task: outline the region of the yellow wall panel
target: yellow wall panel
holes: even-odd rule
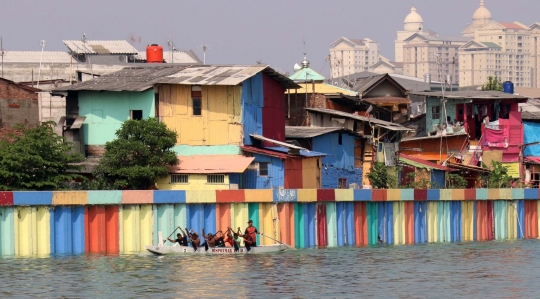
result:
[[[315,189],[298,189],[297,192],[298,198],[298,202],[316,202],[317,200],[317,190]]]
[[[335,201],[354,201],[354,189],[336,189],[334,190],[335,194]]]
[[[17,207],[15,211],[14,225],[15,233],[15,254],[20,256],[39,255],[43,255],[50,254],[50,215],[49,208],[45,207]]]
[[[229,139],[229,130],[228,132],[229,127],[227,121],[208,121],[208,128],[205,132],[206,137],[205,144],[213,144],[211,145],[217,144],[224,145],[229,144],[228,137]]]
[[[215,190],[194,190],[190,192],[186,192],[186,203],[215,203],[216,201],[216,194]]]
[[[321,188],[321,170],[319,166],[320,164],[320,157],[315,157],[313,158],[307,158],[302,160],[302,173],[303,189],[316,189]]]
[[[84,205],[88,204],[88,200],[87,191],[55,191],[53,192],[52,201],[53,205]]]
[[[214,86],[203,86],[202,89],[203,95],[203,99],[207,102],[208,116],[209,121],[228,121],[228,108],[227,103],[228,99],[227,86],[216,85]]]
[[[241,124],[237,123],[233,124],[228,124],[229,129],[228,132],[229,140],[228,138],[228,143],[231,145],[242,145],[243,143],[243,128]]]
[[[152,232],[153,226],[152,209],[152,205],[123,205],[120,210],[120,252],[137,252],[144,251],[146,246],[152,244]]]
[[[238,227],[240,227],[241,234],[242,233],[243,233],[246,226],[247,221],[249,220],[248,217],[248,204],[244,203],[231,203],[231,228],[236,232]],[[243,245],[243,240],[242,243]]]
[[[277,226],[278,218],[277,205],[272,203],[259,203],[260,213],[260,218],[258,230],[263,233],[275,239],[279,240],[279,230]],[[275,243],[274,241],[266,237],[262,236],[260,238],[261,245],[270,245]]]
[[[273,189],[262,189],[258,190],[254,189],[245,189],[244,191],[245,197],[245,201],[248,202],[266,202],[270,203],[273,202]]]

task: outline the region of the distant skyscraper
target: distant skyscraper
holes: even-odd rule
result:
[[[388,60],[379,54],[379,43],[368,38],[362,39],[350,39],[345,37],[341,37],[330,45],[330,65],[333,78],[345,76],[359,72],[366,71],[380,60]]]

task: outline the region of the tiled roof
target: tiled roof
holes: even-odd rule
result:
[[[503,26],[508,29],[515,29],[522,30],[527,29],[529,28],[525,28],[518,24],[514,23],[499,22],[499,24]]]
[[[78,40],[63,40],[64,44],[73,52],[79,54],[132,54],[136,55],[138,52],[130,43],[125,40],[88,40],[85,42]]]

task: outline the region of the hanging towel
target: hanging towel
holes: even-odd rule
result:
[[[484,105],[482,107],[482,116],[486,116],[487,114],[487,107],[488,106]]]
[[[475,116],[473,115],[478,115],[479,113],[478,114],[479,110],[478,112],[478,107],[477,105],[473,105],[473,114],[471,115]]]

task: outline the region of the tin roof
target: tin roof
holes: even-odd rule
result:
[[[300,150],[300,156],[303,157],[316,157],[325,156],[328,154],[313,151],[305,150],[307,149],[304,149]],[[288,153],[289,149],[287,147],[273,146],[271,147],[263,147],[266,149],[270,150],[284,153]]]
[[[138,52],[130,43],[125,40],[88,40],[84,42],[80,40],[63,40],[64,44],[68,47],[71,52],[78,54],[132,54],[136,55]]]
[[[70,63],[71,59],[71,55],[67,52],[55,51],[44,51],[42,56],[42,51],[4,51],[3,62],[6,63],[40,63],[41,60],[44,63]]]
[[[495,91],[444,91],[444,97],[448,99],[480,99],[487,100],[491,99],[496,100],[505,100],[514,99],[525,100],[528,98],[518,95]],[[432,92],[412,92],[409,94],[428,96],[433,97],[437,97],[441,98],[443,95],[443,92],[437,91]]]
[[[302,94],[305,93],[316,93],[328,95],[342,95],[340,94],[351,96],[357,96],[358,94],[357,92],[336,86],[331,85],[326,83],[322,83],[316,82],[318,83],[308,83],[306,88],[306,84],[299,83],[300,88],[297,89],[289,92],[294,93]]]
[[[368,122],[376,126],[385,128],[389,130],[396,131],[414,131],[413,129],[407,128],[398,124],[385,121],[374,118],[367,118],[367,117],[339,111],[335,110],[320,108],[306,108],[306,110],[311,112],[327,114],[337,116],[358,120],[364,122]]]
[[[405,164],[413,166],[418,168],[442,170],[445,171],[449,170],[447,167],[431,162],[415,157],[400,153],[399,156],[399,161]]]
[[[254,157],[248,157],[240,155],[197,155],[193,156],[178,156],[178,164],[169,168],[169,173],[178,174],[198,174],[233,173],[240,173],[244,172],[254,159]]]
[[[300,82],[313,81],[321,81],[321,82],[325,80],[325,77],[308,67],[309,68],[303,68],[298,71],[288,78],[292,80]]]
[[[113,73],[69,86],[59,87],[55,91],[81,91],[85,90],[104,91],[143,91],[151,88],[157,84],[205,85],[226,85],[235,86],[255,75],[260,72],[263,72],[286,88],[297,88],[299,86],[291,80],[265,65],[248,66],[240,65],[200,65],[190,66],[159,64],[145,64],[141,66],[128,67]]]
[[[252,146],[241,146],[241,151],[252,153],[275,157],[282,159],[299,158],[308,158],[313,157],[326,156],[326,154],[322,153],[304,150],[301,150],[299,155],[294,155],[288,154],[288,148],[282,147],[265,147],[261,148]]]
[[[398,83],[388,74],[380,74],[382,75],[377,75],[369,77],[364,77],[358,78],[354,81],[354,85],[352,89],[360,94],[360,97],[362,97],[369,92],[383,81],[387,80],[395,86],[405,94],[406,89]]]
[[[285,134],[287,138],[311,138],[330,133],[343,130],[345,130],[339,127],[312,127],[292,126],[285,126]]]
[[[520,103],[519,106],[523,120],[539,120],[540,118],[540,99],[531,98],[529,99],[528,99],[527,103]]]

